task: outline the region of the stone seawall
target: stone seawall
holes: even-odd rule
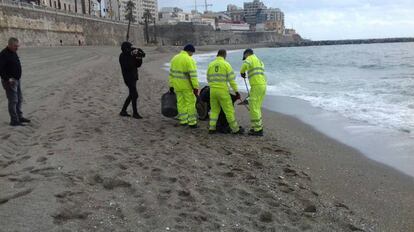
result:
[[[42,46],[75,46],[79,44],[96,46],[105,45],[116,46],[126,39],[127,24],[84,15],[70,14],[52,9],[40,8],[29,5],[21,6],[23,5],[3,4],[0,1],[0,46],[5,45],[9,37],[18,37],[23,46],[29,46],[33,47]],[[180,23],[176,25],[159,25],[155,27],[152,24],[149,28],[149,37],[151,41],[155,41],[155,36],[159,45],[182,45],[189,43],[197,45],[255,44],[278,43],[291,43],[298,42],[297,38],[290,36],[281,35],[274,32],[245,32],[215,31],[211,26],[205,25],[198,25],[191,23]],[[139,25],[133,25],[131,28],[130,40],[140,47],[145,44],[144,27]]]
[[[95,18],[90,18],[80,15],[72,15],[61,12],[56,12],[43,9],[29,9],[25,7],[0,5],[0,46],[6,45],[8,37],[18,37],[23,46],[57,46],[61,45],[60,41],[62,40],[62,45],[68,46],[81,44],[84,45],[118,45],[125,40],[127,28],[127,24],[108,21]],[[141,45],[144,41],[143,28],[140,26],[131,26],[131,31],[130,40]]]
[[[297,41],[298,38],[278,34],[275,32],[243,32],[221,31],[215,31],[211,26],[205,25],[197,25],[190,23],[182,23],[175,25],[163,25],[157,26],[157,38],[158,42],[164,45],[183,45],[187,43],[192,43],[196,45],[206,45],[217,44],[221,45],[232,44],[251,44],[276,43],[274,42],[283,43],[291,43]],[[154,29],[150,27],[149,33],[150,37],[154,38]]]

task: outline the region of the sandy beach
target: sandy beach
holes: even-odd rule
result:
[[[160,96],[168,90],[166,71],[161,68],[177,50],[173,48],[146,48],[147,56],[141,69],[138,85],[140,113],[145,119],[122,118],[118,116],[127,92],[122,80],[118,62],[119,48],[111,47],[26,48],[19,52],[23,66],[24,113],[34,121],[27,127],[9,128],[5,93],[0,94],[0,232],[19,231],[277,231],[414,231],[414,179],[386,166],[370,160],[355,150],[325,136],[294,118],[269,111],[264,112],[266,134],[262,139],[244,136],[218,135],[210,136],[207,132],[207,122],[200,122],[200,128],[193,130],[177,126],[177,122],[160,115]],[[243,126],[248,127],[248,112],[242,107],[237,107],[237,116]],[[207,51],[215,48],[210,46],[201,50]]]

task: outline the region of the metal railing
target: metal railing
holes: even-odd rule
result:
[[[83,14],[75,13],[77,12],[66,11],[41,5],[26,3],[14,0],[0,0],[0,4],[1,6],[5,6],[17,8],[30,10],[40,12],[51,13],[53,14],[67,16],[79,18],[88,19],[96,21],[118,24],[123,25],[127,25],[127,23],[125,22],[112,19],[104,18],[92,15]]]

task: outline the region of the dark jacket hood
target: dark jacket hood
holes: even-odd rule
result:
[[[132,44],[129,42],[123,42],[121,46],[121,49],[123,53],[129,53],[132,49]]]

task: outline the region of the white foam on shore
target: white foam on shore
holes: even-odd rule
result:
[[[270,110],[292,116],[299,119],[305,123],[314,127],[315,129],[332,138],[356,149],[371,159],[388,165],[404,173],[414,177],[414,138],[407,133],[390,129],[375,126],[356,120],[351,120],[333,112],[325,111],[319,108],[315,108],[306,101],[289,97],[279,96],[268,96],[265,101],[264,107]]]
[[[407,65],[407,59],[414,59],[414,55],[407,58],[406,53],[410,53],[410,44],[395,44],[391,45],[376,45],[298,48],[262,49],[254,50],[265,63],[268,82],[268,95],[293,97],[307,101],[313,106],[332,112],[338,113],[347,118],[383,128],[387,128],[406,133],[414,134],[414,96],[412,90],[414,86],[414,70],[412,66]],[[208,63],[214,59],[215,53],[210,53],[194,56],[198,62],[200,82],[206,82],[206,71]],[[237,74],[242,63],[241,58],[242,50],[230,51],[228,58]],[[245,90],[245,84],[241,78],[236,78],[241,91]],[[340,59],[335,57],[341,55]],[[388,57],[383,54],[390,54]],[[376,49],[380,51],[372,51]]]

